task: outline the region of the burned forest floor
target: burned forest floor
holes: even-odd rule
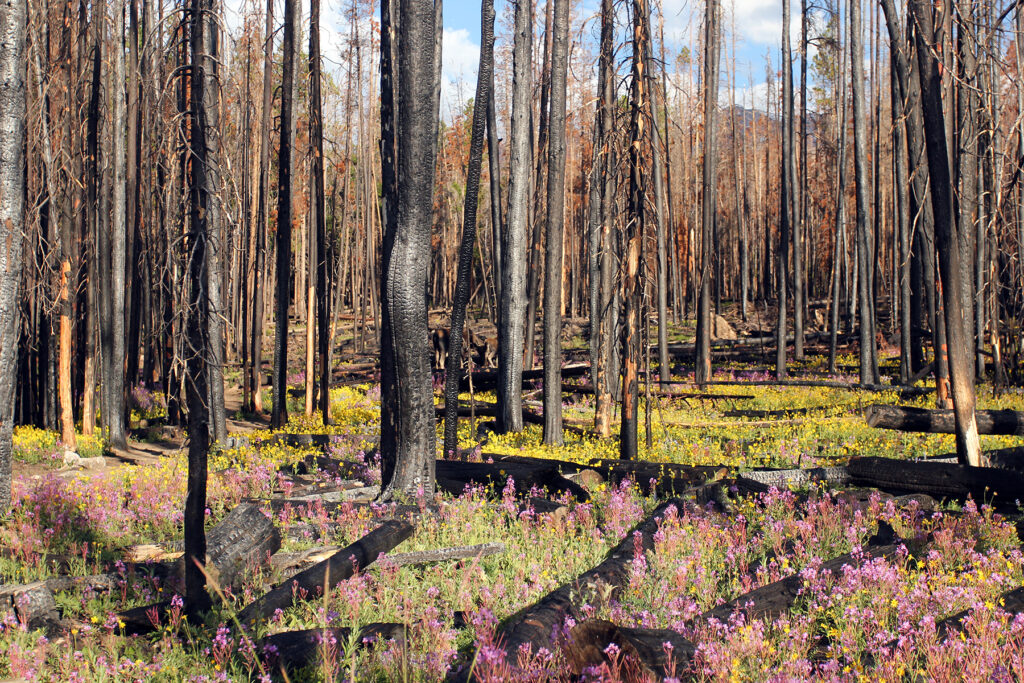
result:
[[[773,382],[774,347],[759,328],[730,316],[715,349],[714,383],[698,388],[692,381],[692,323],[672,327],[673,384],[641,391],[640,460],[618,461],[618,414],[610,437],[593,432],[594,398],[585,367],[585,323],[567,328],[563,405],[565,446],[541,446],[539,381],[524,381],[527,427],[516,435],[490,432],[495,397],[488,367],[474,371],[474,390],[460,396],[460,454],[437,462],[438,493],[379,505],[379,383],[371,341],[377,333],[350,318],[339,330],[330,424],[304,415],[301,326],[294,333],[288,427],[272,433],[263,418],[242,412],[238,369],[226,368],[229,438],[209,455],[208,561],[216,606],[201,620],[184,616],[180,595],[186,434],[167,425],[163,395],[140,386],[132,392],[132,444],[128,452],[108,452],[99,438],[81,439],[76,453],[66,453],[54,432],[22,427],[15,431],[14,507],[0,527],[0,679],[62,681],[507,681],[1024,680],[1024,391],[978,385],[978,408],[992,419],[981,445],[994,456],[985,469],[959,466],[928,381],[901,388],[893,350],[882,347],[883,387],[857,388],[856,348],[842,336],[836,373],[826,373],[827,336],[810,333],[807,359],[791,364],[789,384]],[[875,427],[877,406],[897,406],[933,426],[925,432]],[[438,375],[434,401],[443,403]]]

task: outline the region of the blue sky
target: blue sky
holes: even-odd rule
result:
[[[778,66],[782,24],[781,0],[722,0],[724,28],[726,32],[725,57],[731,50],[731,35],[734,22],[738,41],[735,47],[738,65],[738,100],[758,105],[764,94],[765,56],[770,55],[774,68]],[[473,0],[446,0],[444,8],[444,90],[443,117],[460,106],[462,100],[472,95],[479,55],[480,25],[480,3]],[[664,6],[666,48],[670,69],[675,56],[683,46],[696,47],[704,3],[687,0],[660,0],[653,7]],[[322,0],[321,34],[327,69],[338,64],[341,44],[348,31],[348,24],[341,11],[351,0]],[[228,27],[237,26],[240,7],[254,1],[262,5],[262,0],[225,0]],[[586,20],[597,16],[601,0],[582,0],[576,11]],[[794,48],[799,37],[799,2],[794,0],[791,29]],[[730,99],[724,69],[720,92],[723,103]],[[499,18],[505,10],[508,0],[495,0]],[[303,21],[308,20],[309,2],[302,2]],[[592,20],[587,27],[596,36],[597,22]],[[278,0],[276,14],[280,22],[283,2]]]

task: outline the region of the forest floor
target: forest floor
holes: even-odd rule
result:
[[[55,681],[306,680],[415,681],[504,680],[1024,680],[1024,560],[1015,471],[971,497],[955,487],[930,496],[858,484],[854,465],[872,457],[914,461],[954,451],[953,436],[878,430],[867,426],[861,412],[871,403],[929,407],[931,395],[854,389],[856,358],[844,347],[838,375],[828,375],[818,353],[791,367],[792,377],[832,382],[831,386],[767,386],[773,349],[757,349],[765,360],[719,354],[714,378],[730,384],[671,387],[691,397],[651,396],[649,441],[641,419],[641,458],[655,469],[618,463],[618,440],[593,434],[593,394],[566,386],[562,408],[569,431],[563,447],[541,447],[538,424],[518,434],[485,437],[486,414],[460,420],[460,445],[469,463],[438,468],[442,493],[403,506],[370,504],[381,476],[374,452],[379,430],[379,385],[355,375],[331,391],[331,426],[303,415],[301,397],[289,399],[288,438],[241,414],[238,387],[230,383],[226,398],[235,448],[218,448],[210,455],[209,527],[248,500],[269,514],[281,539],[279,551],[252,564],[200,624],[182,616],[176,596],[186,466],[181,432],[161,428],[161,396],[144,396],[132,419],[139,437],[127,454],[108,454],[105,467],[67,470],[54,433],[18,428],[13,511],[0,525],[0,607],[10,605],[0,625],[0,678]],[[324,594],[296,592],[294,603],[248,631],[239,627],[238,613],[259,595],[379,527],[384,519],[400,519],[415,526],[407,539]],[[981,387],[978,408],[1024,410],[1024,393]],[[554,591],[563,616],[552,627],[533,605]],[[532,650],[505,651],[524,630],[520,617],[535,625]],[[982,436],[985,450],[1024,446],[1019,436]],[[319,629],[302,647],[281,638],[300,629]],[[406,553],[440,549],[456,558],[430,561]],[[485,387],[471,397],[482,414],[495,397]],[[339,372],[366,359],[339,349]],[[103,446],[85,438],[78,446],[83,457],[101,452]],[[598,582],[587,570],[623,561]],[[467,486],[459,478],[460,467],[484,473]],[[141,619],[130,608],[163,603]],[[688,380],[681,355],[673,379]],[[525,387],[528,400],[540,400],[533,382]],[[893,373],[894,359],[883,358],[883,373]],[[672,341],[685,342],[685,326]]]

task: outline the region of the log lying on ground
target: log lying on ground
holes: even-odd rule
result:
[[[654,536],[661,520],[671,507],[681,511],[694,503],[705,504],[711,499],[712,492],[710,484],[693,489],[686,497],[675,498],[662,503],[637,527],[612,549],[604,561],[567,584],[561,586],[508,619],[499,630],[498,641],[509,662],[514,663],[521,646],[528,646],[536,653],[541,647],[554,651],[552,638],[568,617],[580,619],[579,607],[588,599],[580,590],[595,591],[606,599],[612,599],[622,587],[628,584],[631,564],[638,544],[644,553],[654,548]]]
[[[855,404],[840,404],[838,405],[827,405],[788,409],[774,410],[728,410],[721,413],[725,417],[740,417],[762,419],[767,418],[806,415],[827,411],[837,408],[851,407]]]
[[[495,542],[482,544],[403,553],[387,556],[388,563],[399,567],[404,566],[419,565],[456,560],[475,559],[504,553],[506,549],[505,543]]]
[[[497,387],[498,375],[497,371],[485,371],[483,372],[474,372],[472,376],[474,391],[482,391]],[[574,364],[561,367],[561,377],[576,377],[590,374],[590,364]],[[523,371],[522,378],[523,382],[543,380],[543,369],[528,369]],[[460,391],[469,391],[469,377],[464,375],[460,380],[459,387]]]
[[[591,463],[606,479],[616,484],[627,478],[633,479],[646,495],[654,494],[659,496],[678,495],[687,490],[713,480],[721,479],[728,474],[728,469],[723,466],[692,466],[636,460],[604,459],[592,459]]]
[[[796,486],[802,486],[813,483],[825,482],[833,486],[843,486],[850,482],[850,476],[845,467],[821,467],[817,468],[776,470],[754,470],[741,473],[736,476],[736,484],[742,490],[752,493],[763,493],[774,487],[781,490]]]
[[[714,618],[724,622],[737,609],[743,609],[749,619],[778,616],[788,613],[795,602],[799,592],[803,586],[804,580],[800,573],[796,573],[753,590],[708,611],[701,616],[705,619]],[[819,573],[827,571],[837,575],[845,565],[854,566],[864,561],[882,557],[887,558],[895,555],[900,546],[898,544],[870,545],[858,555],[845,554],[826,561],[818,569]]]
[[[19,622],[31,629],[44,627],[58,620],[58,612],[52,591],[46,581],[38,581],[28,584],[6,585],[0,586],[0,611],[13,610]]]
[[[834,388],[855,391],[880,392],[895,391],[904,396],[917,396],[935,392],[933,387],[912,387],[897,385],[874,384],[862,385],[857,383],[832,380],[791,379],[789,380],[714,380],[707,383],[708,385],[723,386],[778,386]]]
[[[556,496],[568,491],[578,501],[585,502],[589,500],[589,495],[586,490],[562,476],[556,467],[541,461],[535,464],[524,459],[517,461],[507,461],[490,463],[463,462],[438,460],[436,464],[436,475],[438,488],[454,495],[461,495],[467,485],[473,484],[491,486],[500,492],[511,477],[518,495],[527,497],[535,486],[541,488]]]
[[[667,678],[682,679],[695,653],[695,646],[676,632],[666,629],[643,629],[622,627],[605,620],[591,619],[577,625],[570,631],[569,640],[565,649],[574,674],[581,675],[585,669],[606,663],[613,664],[606,652],[609,645],[616,645],[620,654],[616,663],[623,665],[625,671],[640,675],[630,676],[627,680],[638,680],[645,676],[661,681]]]
[[[1013,616],[1024,612],[1024,586],[1002,594],[995,602],[999,609]],[[964,610],[936,623],[936,630],[940,639],[945,638],[963,631],[965,627],[965,621],[973,610]]]
[[[276,650],[278,662],[282,667],[300,669],[311,664],[317,664],[326,647],[333,647],[335,653],[339,656],[345,652],[351,637],[351,629],[344,627],[280,632],[267,637],[262,641],[264,646],[272,646]],[[393,640],[404,646],[407,640],[408,630],[404,624],[394,623],[373,623],[360,628],[356,641],[357,647],[367,646],[386,641]]]
[[[275,587],[239,612],[239,622],[250,627],[258,618],[268,618],[275,610],[288,608],[295,599],[310,599],[316,596],[319,590],[328,590],[354,575],[358,569],[363,569],[376,560],[382,553],[386,553],[412,535],[414,527],[407,522],[392,520],[385,523],[359,540]]]
[[[727,400],[744,400],[756,398],[751,394],[716,394],[696,392],[687,392],[663,390],[657,388],[656,385],[652,385],[651,392],[652,396],[663,398],[671,398],[689,400],[704,400],[708,401]],[[594,395],[594,387],[588,384],[582,385],[576,385],[568,383],[562,383],[562,393],[586,395]]]
[[[869,426],[879,428],[911,432],[938,433],[955,433],[954,411],[891,406],[878,404],[868,406],[865,410],[865,417]],[[979,410],[975,413],[979,434],[1004,435],[1024,435],[1024,412],[1009,410]]]
[[[929,461],[916,462],[875,457],[852,458],[846,467],[852,482],[890,491],[926,493],[935,498],[951,497],[956,498],[966,498],[969,494],[976,501],[1012,505],[1017,500],[1024,500],[1024,475],[1011,471],[987,467],[972,467],[958,464]]]
[[[242,503],[234,508],[217,524],[207,532],[206,570],[211,581],[222,587],[239,586],[244,573],[248,568],[267,565],[271,556],[281,548],[281,535],[270,519],[262,513],[257,505],[250,503]],[[184,558],[179,563],[179,573],[184,576]]]
[[[981,452],[981,462],[984,466],[1024,473],[1024,448],[1018,447],[1009,448],[986,451]],[[958,458],[955,452],[924,457],[924,460],[930,462],[958,463]]]

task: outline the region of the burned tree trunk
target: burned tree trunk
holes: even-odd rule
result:
[[[953,201],[945,132],[945,120],[943,111],[941,74],[933,52],[935,45],[942,45],[945,37],[941,27],[933,27],[932,6],[925,0],[911,0],[910,7],[916,26],[917,55],[922,96],[921,100],[931,187],[931,195],[935,225],[936,246],[941,274],[951,385],[956,423],[957,454],[961,462],[975,466],[980,465],[980,445],[975,417],[975,401],[970,353],[974,345],[969,343],[963,322],[962,289],[962,267],[953,217]]]
[[[27,3],[16,1],[6,3],[0,11],[0,42],[5,47],[0,53],[0,412],[0,511],[8,510],[11,499],[11,466],[15,387],[17,374],[18,307],[18,295],[22,269],[22,248],[25,211],[25,165],[24,161],[26,97],[23,65],[24,61],[27,11]]]
[[[547,196],[547,230],[545,264],[544,321],[544,411],[543,442],[547,445],[562,446],[561,369],[562,355],[561,340],[563,273],[564,206],[565,202],[566,91],[568,51],[569,0],[551,0],[554,5],[551,71],[550,136],[548,151]]]
[[[289,312],[291,296],[292,226],[292,186],[293,158],[292,147],[294,142],[295,126],[293,119],[293,101],[296,60],[296,35],[297,24],[295,0],[285,0],[283,43],[284,63],[282,73],[279,158],[278,171],[278,208],[276,236],[277,255],[276,260],[276,307],[272,412],[271,427],[282,428],[287,422],[287,393]]]
[[[432,377],[428,337],[426,292],[431,255],[430,241],[439,100],[437,38],[441,29],[437,24],[436,8],[433,0],[403,0],[399,3],[397,52],[392,48],[394,8],[387,4],[389,41],[382,44],[382,60],[386,57],[391,73],[386,87],[382,78],[382,95],[398,98],[393,137],[384,136],[384,145],[396,142],[385,154],[394,153],[394,165],[382,161],[382,173],[391,177],[391,195],[385,197],[395,214],[389,215],[383,238],[381,317],[381,359],[382,381],[381,418],[382,500],[399,495],[415,495],[420,491],[430,497],[434,488],[435,444],[435,420],[431,387]],[[382,125],[392,114],[382,112]],[[391,61],[397,54],[397,65]]]
[[[481,33],[482,39],[473,115],[469,159],[467,171],[462,240],[460,245],[457,278],[451,317],[451,326],[446,364],[444,445],[443,456],[447,458],[455,457],[457,450],[457,411],[462,359],[462,346],[466,309],[470,293],[470,282],[476,237],[477,214],[485,128],[493,80],[494,9],[492,0],[483,0],[481,11]],[[470,366],[474,361],[469,357]]]
[[[695,377],[699,386],[711,380],[711,353],[710,349],[711,327],[710,299],[714,240],[713,236],[716,212],[716,177],[717,161],[715,133],[719,79],[719,54],[718,5],[717,0],[707,2],[705,22],[704,105],[704,116],[702,176],[702,230],[700,267],[699,298],[697,315]]]
[[[530,140],[532,26],[530,22],[530,3],[520,0],[515,6],[511,140],[510,145],[511,163],[509,187],[509,209],[503,237],[501,303],[499,308],[502,324],[498,331],[499,378],[497,396],[498,407],[497,426],[499,433],[522,431],[522,389],[524,325],[527,301],[525,289],[526,229],[528,207]]]

